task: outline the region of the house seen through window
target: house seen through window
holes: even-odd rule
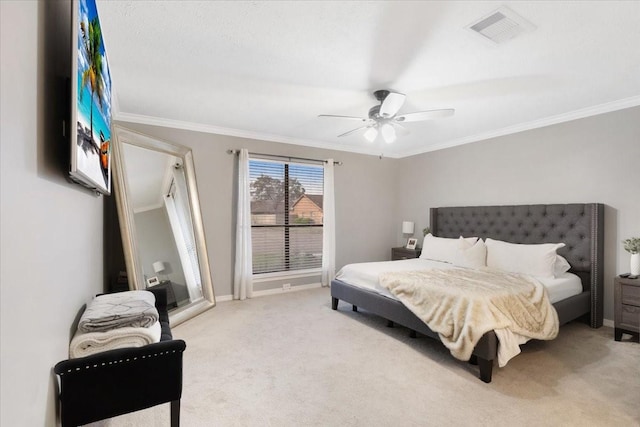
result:
[[[319,165],[250,159],[249,167],[251,206],[253,274],[280,272],[321,268],[322,262],[323,218],[323,166]]]

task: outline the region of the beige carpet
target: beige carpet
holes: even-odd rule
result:
[[[246,300],[221,303],[212,310],[174,329],[174,335],[187,341],[181,419],[184,426],[490,426],[640,426],[640,344],[628,341],[614,342],[612,328],[591,329],[584,324],[570,324],[563,327],[558,338],[550,342],[531,342],[504,368],[494,367],[493,382],[487,385],[478,379],[475,367],[453,359],[440,343],[423,337],[411,340],[405,327],[387,328],[384,320],[364,312],[353,313],[349,304],[341,302],[338,311],[331,311],[329,289],[324,288]],[[169,408],[168,404],[91,425],[96,426],[169,426]]]

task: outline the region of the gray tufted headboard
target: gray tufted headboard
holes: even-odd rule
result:
[[[543,205],[485,206],[430,208],[430,229],[434,236],[451,238],[477,236],[484,239],[488,237],[513,243],[535,244],[540,243],[558,243],[562,242],[567,245],[557,252],[566,258],[572,267],[571,271],[581,278],[584,291],[591,293],[591,327],[598,327],[602,325],[603,293],[604,204],[553,204]]]

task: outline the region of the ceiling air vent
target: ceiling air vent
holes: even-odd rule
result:
[[[503,6],[490,14],[470,24],[466,28],[483,37],[483,39],[492,41],[497,44],[500,44],[514,38],[520,34],[534,30],[536,27],[530,22],[507,7]]]

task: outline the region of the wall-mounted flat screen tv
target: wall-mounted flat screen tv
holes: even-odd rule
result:
[[[87,187],[107,195],[111,193],[111,79],[102,32],[95,0],[73,0],[72,5],[72,60],[71,107],[71,156],[70,177],[75,181]]]

